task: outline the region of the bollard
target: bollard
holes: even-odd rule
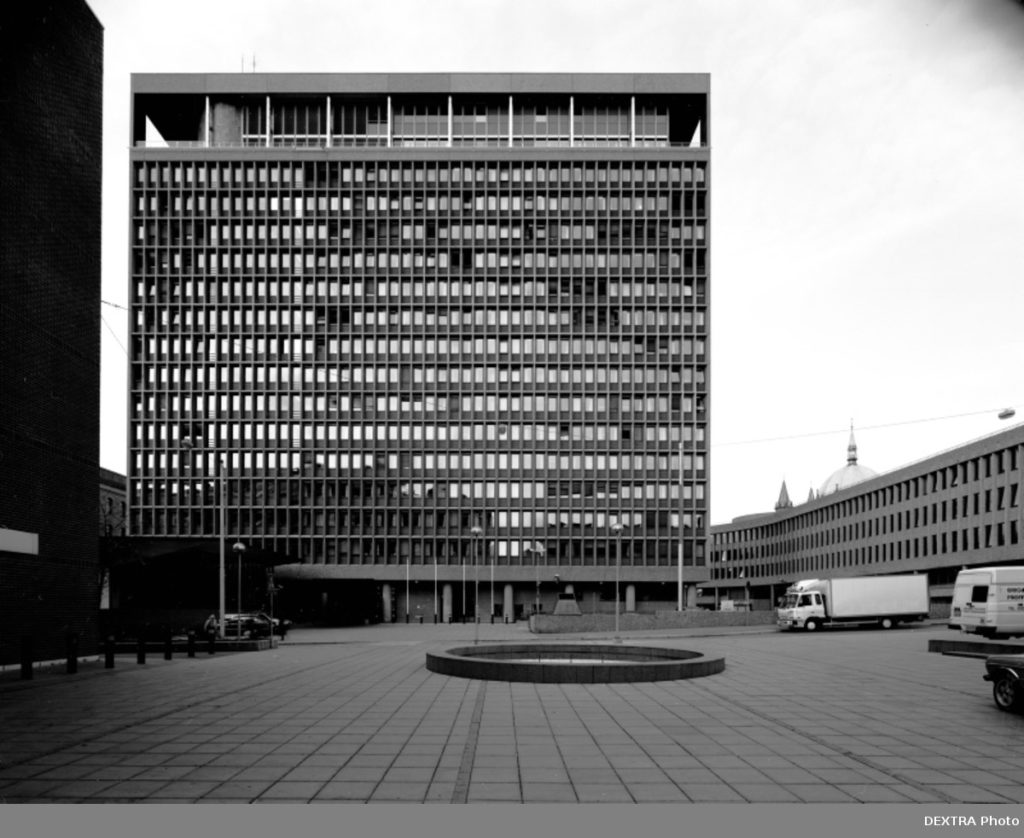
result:
[[[110,669],[114,668],[115,662],[115,640],[113,636],[107,636],[105,644],[105,668]]]
[[[208,654],[212,656],[215,652],[216,640],[216,632],[210,632],[208,639]]]
[[[164,660],[172,660],[173,654],[173,640],[172,635],[169,631],[165,636],[164,649]]]
[[[405,615],[405,622],[408,624],[410,621],[410,616],[408,612]]]
[[[23,637],[21,644],[21,672],[20,676],[22,680],[31,680],[33,677],[33,646],[31,637]]]
[[[137,664],[146,664],[146,655],[145,636],[140,634],[137,641]]]
[[[187,635],[187,656],[190,658],[194,658],[196,654],[196,641],[195,632],[191,631]]]
[[[68,633],[66,640],[66,674],[76,674],[78,669],[78,635],[75,633]]]

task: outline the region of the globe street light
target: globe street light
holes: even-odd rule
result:
[[[480,540],[483,534],[483,530],[480,526],[475,526],[470,530],[474,538],[474,550],[473,559],[475,580],[474,581],[474,645],[477,645],[479,633],[479,607],[478,588],[479,576],[478,557]]]
[[[611,528],[616,536],[616,564],[615,587],[615,643],[622,643],[619,628],[620,598],[620,579],[622,536],[623,525],[617,521]]]

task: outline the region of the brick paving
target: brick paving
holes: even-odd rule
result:
[[[275,650],[135,662],[134,656],[119,656],[114,670],[84,661],[74,676],[59,669],[22,682],[15,671],[0,675],[0,800],[7,802],[403,802],[994,803],[1024,803],[1024,719],[995,710],[981,660],[928,653],[928,640],[947,636],[944,625],[784,636],[768,628],[627,634],[625,642],[690,649],[726,657],[725,673],[687,681],[603,685],[531,684],[471,681],[434,674],[424,669],[424,653],[472,641],[472,626],[394,625],[352,629],[297,629]],[[552,637],[531,638],[524,624],[480,626],[481,641],[553,641]]]

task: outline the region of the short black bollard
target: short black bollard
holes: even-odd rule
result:
[[[210,633],[208,639],[208,654],[212,656],[215,652],[216,642],[216,633]]]
[[[196,639],[195,632],[190,631],[187,635],[187,656],[190,658],[194,658],[196,654]]]
[[[105,644],[105,668],[110,669],[114,668],[115,662],[115,640],[113,636],[107,636]]]
[[[21,644],[21,662],[20,676],[22,680],[31,680],[33,677],[33,645],[31,637],[23,637]]]
[[[408,612],[405,615],[405,622],[408,624],[410,621],[410,616]]]
[[[146,664],[146,642],[144,636],[140,635],[137,641],[137,664]]]
[[[76,674],[78,669],[78,635],[75,633],[69,633],[66,639],[66,674]]]
[[[167,633],[164,644],[164,660],[172,660],[173,654],[173,639],[171,633]]]

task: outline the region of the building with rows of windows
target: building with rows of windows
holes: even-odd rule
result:
[[[710,580],[702,585],[701,604],[719,604],[724,600],[750,601],[755,608],[770,608],[787,585],[799,579],[912,572],[928,574],[933,608],[940,614],[947,613],[956,574],[962,567],[1021,563],[1024,558],[1024,425],[1019,425],[880,475],[857,464],[857,448],[851,431],[847,465],[834,473],[804,504],[792,505],[784,484],[775,512],[745,516],[711,528]]]
[[[503,619],[551,606],[567,585],[586,610],[611,610],[618,562],[627,609],[675,608],[706,576],[709,398],[709,79],[705,74],[254,75],[136,75],[132,77],[131,198],[131,382],[128,498],[131,533],[188,551],[224,534],[272,557],[288,608],[323,620],[458,619],[476,609]]]

